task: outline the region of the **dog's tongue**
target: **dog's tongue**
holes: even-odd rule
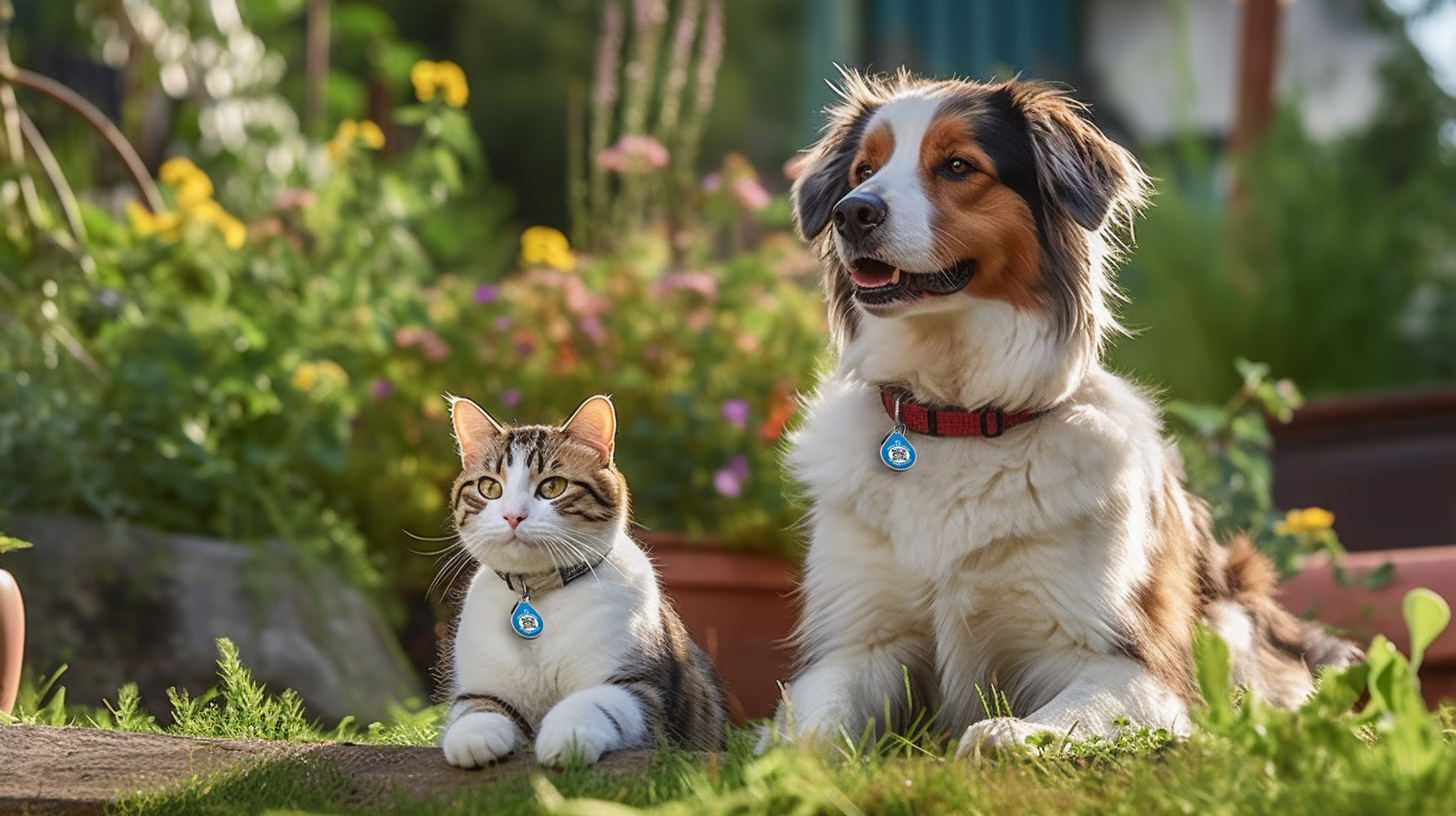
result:
[[[880,262],[862,263],[851,271],[851,279],[859,287],[868,289],[883,287],[894,283],[899,276],[896,268]]]

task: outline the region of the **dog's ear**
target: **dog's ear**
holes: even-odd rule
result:
[[[1148,187],[1148,180],[1130,153],[1106,137],[1087,117],[1085,107],[1055,89],[1032,83],[1020,83],[1017,104],[1025,118],[1039,170],[1040,182],[1045,200],[1060,202],[1079,225],[1090,231],[1098,230],[1115,207],[1135,208],[1144,202]]]
[[[792,188],[792,201],[795,226],[801,238],[807,241],[815,239],[828,225],[834,207],[851,189],[849,178],[851,163],[857,150],[857,138],[852,128],[838,127],[823,137],[820,142],[801,159],[801,171]]]

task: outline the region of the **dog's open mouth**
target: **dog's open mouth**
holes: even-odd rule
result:
[[[969,284],[975,273],[976,262],[972,259],[963,260],[948,268],[928,273],[908,272],[874,258],[861,258],[854,262],[849,276],[855,285],[854,298],[865,304],[882,304],[900,300],[911,300],[923,297],[943,296],[958,292]]]

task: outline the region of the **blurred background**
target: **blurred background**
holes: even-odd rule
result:
[[[72,698],[98,701],[129,680],[160,710],[169,684],[204,688],[212,681],[213,637],[230,635],[261,680],[298,689],[318,717],[382,718],[398,700],[429,698],[459,576],[446,525],[445,493],[458,465],[441,394],[469,395],[504,420],[559,421],[589,393],[612,392],[622,421],[618,463],[632,486],[635,516],[697,635],[727,665],[743,716],[767,715],[786,658],[773,642],[789,630],[798,507],[778,461],[796,401],[828,362],[816,265],[791,234],[787,198],[796,153],[814,141],[840,66],[988,79],[1035,76],[1067,85],[1107,133],[1132,148],[1159,182],[1121,276],[1129,335],[1114,343],[1109,364],[1156,390],[1222,530],[1248,529],[1288,573],[1314,548],[1383,549],[1456,545],[1456,2],[1437,0],[800,0],[0,0],[9,21],[0,84],[0,529],[37,545],[2,557],[31,602],[28,671],[47,676],[65,664]],[[746,555],[750,564],[689,564],[693,555]],[[1314,505],[1334,510],[1331,525],[1285,511]],[[732,580],[750,587],[744,607],[734,607]]]

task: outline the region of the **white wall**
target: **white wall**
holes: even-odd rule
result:
[[[1099,97],[1116,111],[1140,139],[1164,139],[1191,125],[1199,133],[1227,135],[1232,129],[1235,113],[1242,3],[1231,0],[1090,0],[1086,4],[1085,50],[1089,70],[1097,77]],[[1317,137],[1331,137],[1369,119],[1378,103],[1377,69],[1390,46],[1381,35],[1365,26],[1357,0],[1299,0],[1283,3],[1280,50],[1277,59],[1277,89],[1281,99],[1298,99],[1310,132]],[[1175,16],[1181,13],[1186,23],[1175,26]]]

